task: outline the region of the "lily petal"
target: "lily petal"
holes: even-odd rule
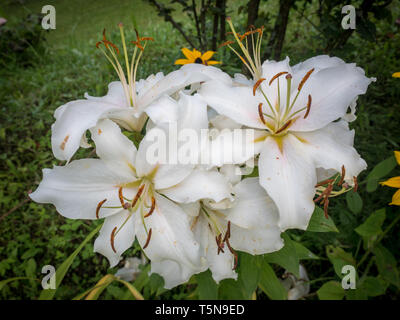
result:
[[[159,192],[174,201],[181,203],[190,203],[202,199],[211,199],[218,202],[226,198],[232,198],[232,186],[222,174],[215,170],[211,171],[207,171],[200,168],[197,168],[187,177],[177,185],[164,189],[160,189]]]
[[[279,210],[279,225],[282,230],[291,228],[306,229],[310,218],[314,210],[314,204],[313,199],[315,192],[315,185],[317,181],[316,170],[313,159],[305,151],[304,145],[299,139],[289,133],[285,137],[278,140],[274,138],[270,137],[266,139],[258,163],[260,184],[264,188],[275,203]]]
[[[210,229],[207,221],[202,214],[201,214],[196,222],[193,232],[194,232],[196,240],[200,243],[201,251],[202,255],[207,263],[206,269],[208,268],[211,270],[213,279],[218,283],[220,281],[224,279],[230,278],[237,279],[237,273],[233,269],[234,261],[234,257],[225,245],[226,250],[222,251],[218,254],[218,248],[216,242],[215,236]]]
[[[132,171],[137,151],[132,141],[127,138],[121,131],[118,125],[108,119],[106,119],[99,122],[99,124],[93,129],[91,129],[91,136],[96,146],[96,153],[101,159],[106,161],[113,166],[123,166],[127,172]]]
[[[142,219],[136,219],[136,236],[142,248],[148,241],[148,245],[144,250],[146,254],[152,262],[151,272],[155,272],[164,277],[165,283],[165,288],[170,289],[189,280],[192,275],[203,271],[205,267],[201,265],[200,258],[199,244],[195,240],[193,234],[190,229],[189,217],[180,207],[164,197],[155,193],[156,206],[152,215],[143,219],[148,230],[152,230],[150,241],[143,225]]]
[[[121,210],[119,213],[106,218],[98,236],[94,244],[94,251],[106,256],[109,261],[111,268],[117,265],[121,258],[122,253],[131,247],[135,238],[135,224],[134,222],[135,218],[133,213],[131,216],[128,210]]]
[[[105,199],[107,199],[99,211],[99,217],[102,218],[115,214],[121,210],[121,206],[118,195],[118,185],[130,182],[129,172],[125,175],[123,170],[120,172],[112,171],[103,161],[96,159],[84,159],[74,161],[64,166],[56,166],[52,169],[43,169],[43,179],[36,190],[29,195],[35,202],[42,203],[50,203],[54,205],[59,213],[67,218],[76,219],[96,219],[96,213],[99,203]],[[134,190],[125,189],[125,197],[134,197]],[[107,206],[117,208],[102,208]]]

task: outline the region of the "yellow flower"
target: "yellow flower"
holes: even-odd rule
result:
[[[396,205],[400,206],[400,181],[400,176],[397,177],[394,177],[387,180],[383,182],[381,182],[382,185],[397,188],[399,188],[399,190],[396,191],[392,198],[392,202],[388,204],[392,205]],[[395,151],[394,153],[398,164],[400,165],[400,153],[399,151]]]
[[[179,59],[175,61],[176,66],[177,65],[183,65],[192,63],[196,63],[206,65],[213,65],[221,63],[221,62],[213,60],[210,60],[211,58],[215,53],[214,51],[208,51],[203,54],[199,51],[195,49],[192,51],[186,48],[180,49],[187,59]]]
[[[396,78],[400,78],[400,72],[396,72],[392,74],[392,77]]]

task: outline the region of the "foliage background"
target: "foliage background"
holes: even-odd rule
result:
[[[156,41],[147,47],[139,72],[141,78],[160,71],[167,73],[176,69],[172,62],[181,56],[179,49],[186,45],[181,35],[160,17],[149,3],[141,0],[91,1],[65,0],[51,1],[45,0],[15,1],[5,0],[0,7],[0,15],[10,20],[0,30],[0,123],[0,280],[20,276],[41,278],[41,267],[47,264],[60,265],[94,228],[97,222],[65,219],[51,205],[40,205],[29,201],[28,192],[35,189],[41,179],[41,169],[58,163],[51,155],[50,132],[54,109],[68,101],[81,98],[86,91],[91,95],[100,96],[106,93],[108,83],[116,78],[113,71],[94,46],[104,28],[118,40],[116,24],[122,21],[133,39],[133,17],[142,35],[154,37]],[[366,95],[358,99],[358,119],[351,125],[356,129],[355,146],[370,167],[360,177],[361,210],[350,210],[346,195],[330,202],[330,215],[340,232],[336,233],[290,232],[290,237],[305,246],[321,259],[302,261],[312,281],[310,299],[317,299],[316,292],[325,281],[338,279],[326,251],[328,246],[340,247],[357,258],[362,255],[362,240],[354,230],[376,210],[386,206],[386,219],[381,228],[387,227],[400,213],[398,207],[388,207],[393,190],[380,187],[373,193],[366,192],[366,178],[374,166],[400,149],[400,80],[391,78],[392,73],[400,70],[400,1],[394,1],[382,17],[369,16],[376,28],[376,34],[367,29],[366,34],[356,33],[352,35],[346,45],[331,52],[348,62],[355,62],[365,70],[367,75],[377,77],[377,82],[371,84]],[[340,18],[322,24],[317,18],[318,1],[296,1],[296,7],[291,9],[281,57],[288,55],[294,64],[312,56],[323,53],[329,38],[329,23],[340,24]],[[93,253],[93,241],[89,242],[74,261],[56,296],[57,299],[69,299],[95,285],[98,280],[107,273],[115,273],[117,268],[109,270],[105,257]],[[190,282],[171,291],[162,290],[162,278],[156,275],[148,277],[143,272],[135,284],[146,299],[188,299],[210,297],[198,283],[200,278],[210,281],[208,274],[193,277]],[[39,281],[15,281],[2,288],[0,294],[1,299],[37,299],[41,290]],[[39,14],[43,4],[53,4],[57,11],[57,29],[45,32],[31,43],[20,41],[38,32],[36,18],[24,19],[29,14]],[[279,0],[260,2],[258,23],[265,26],[267,34],[273,30],[279,7]],[[247,16],[245,6],[248,2],[229,0],[227,4],[227,13],[241,30],[245,29]],[[399,260],[400,245],[399,236],[400,227],[396,225],[385,236],[382,241],[395,260]],[[222,68],[231,74],[242,71],[239,62],[227,49],[221,48],[215,57],[223,62]],[[232,281],[226,280],[218,288],[211,282],[212,298],[245,298],[239,294],[231,296]],[[125,287],[112,282],[100,297],[105,299],[127,298]],[[399,287],[392,283],[375,299],[396,299],[400,297]],[[176,2],[172,7],[176,8],[174,15],[184,26],[190,23]],[[140,249],[136,245],[126,252],[125,256],[140,255]],[[266,291],[258,287],[256,294],[258,299],[267,299]],[[376,277],[380,272],[377,265],[371,264],[368,271]],[[272,265],[279,278],[284,270],[279,264]],[[1,33],[6,25],[13,31],[6,37]],[[388,176],[399,175],[400,171],[397,166]],[[82,150],[76,157],[87,156],[91,152]],[[241,256],[242,266],[246,260]]]

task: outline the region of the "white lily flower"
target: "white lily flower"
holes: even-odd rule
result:
[[[349,129],[346,121],[334,122],[346,114],[348,108],[358,95],[364,94],[372,79],[365,77],[364,71],[354,64],[346,64],[342,59],[325,56],[317,56],[290,68],[288,57],[281,62],[267,61],[255,70],[253,84],[248,85],[243,81],[238,85],[237,79],[229,84],[214,80],[205,82],[198,93],[219,113],[242,125],[256,130],[255,150],[261,154],[258,160],[260,183],[278,206],[280,217],[279,225],[282,229],[295,228],[306,229],[314,208],[313,199],[317,182],[316,168],[331,169],[340,172],[345,168],[345,180],[348,185],[354,185],[354,180],[360,172],[366,168],[366,164],[353,147],[354,131]]]
[[[122,253],[131,246],[136,236],[146,255],[152,262],[151,272],[157,272],[165,278],[165,288],[171,288],[188,280],[192,274],[204,271],[199,249],[199,245],[190,229],[190,218],[177,203],[193,202],[206,197],[218,201],[230,196],[230,191],[219,177],[207,172],[195,169],[189,165],[152,164],[147,161],[147,150],[151,143],[145,137],[140,144],[138,150],[113,121],[104,118],[96,127],[91,129],[92,138],[96,145],[96,152],[100,159],[88,159],[76,160],[62,167],[56,166],[52,169],[44,169],[42,181],[36,191],[30,195],[33,200],[40,203],[52,203],[63,216],[74,219],[106,219],[94,246],[96,251],[106,256],[113,267],[120,261]],[[195,97],[184,97],[189,104],[184,110],[195,117],[202,111],[206,115],[206,104]],[[208,126],[206,121],[202,126]],[[191,113],[194,109],[198,113]]]
[[[85,99],[72,101],[57,108],[54,115],[56,120],[52,127],[52,150],[57,159],[69,161],[80,146],[87,147],[86,138],[86,131],[95,127],[101,119],[111,119],[127,130],[140,131],[145,123],[147,116],[142,112],[153,102],[164,95],[172,95],[189,85],[212,79],[218,79],[223,82],[230,82],[229,76],[217,68],[198,64],[188,64],[164,77],[162,72],[150,76],[145,80],[136,81],[137,69],[145,46],[140,43],[153,39],[149,38],[142,38],[137,35],[136,47],[130,62],[128,57],[122,25],[120,25],[121,36],[126,68],[126,72],[118,58],[119,50],[116,46],[105,38],[105,33],[103,33],[103,40],[96,45],[104,54],[113,66],[119,77],[120,81],[111,82],[108,87],[108,94],[102,97],[91,97],[86,92]]]
[[[277,208],[265,191],[259,184],[257,178],[248,178],[241,181],[234,186],[233,191],[235,198],[231,205],[227,206],[226,199],[220,202],[204,199],[192,204],[189,208],[185,204],[184,209],[192,218],[191,225],[196,239],[200,245],[202,254],[212,274],[213,279],[217,282],[229,278],[236,279],[237,250],[253,254],[264,254],[279,250],[283,245],[283,241],[280,237],[281,231],[278,225],[279,216]]]

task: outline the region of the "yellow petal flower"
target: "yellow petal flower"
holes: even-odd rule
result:
[[[381,185],[397,188],[400,188],[400,176],[396,177],[394,177],[387,180],[383,182],[381,182]]]
[[[396,78],[400,78],[400,72],[396,72],[392,74],[392,77]]]
[[[191,60],[187,59],[177,59],[174,64],[177,65],[183,65],[193,63]]]
[[[400,166],[400,151],[394,151],[394,154],[397,162]]]
[[[201,58],[205,61],[209,60],[215,53],[214,51],[208,51],[204,53]]]
[[[207,64],[209,65],[222,64],[220,63],[222,62],[218,61],[210,60],[212,61],[207,61]]]
[[[187,59],[193,62],[194,62],[194,61],[196,58],[193,53],[193,52],[186,48],[182,48],[181,50],[184,55],[185,55]]]
[[[394,194],[392,198],[392,202],[388,204],[393,205],[395,205],[400,206],[400,190],[397,190],[395,194]]]

